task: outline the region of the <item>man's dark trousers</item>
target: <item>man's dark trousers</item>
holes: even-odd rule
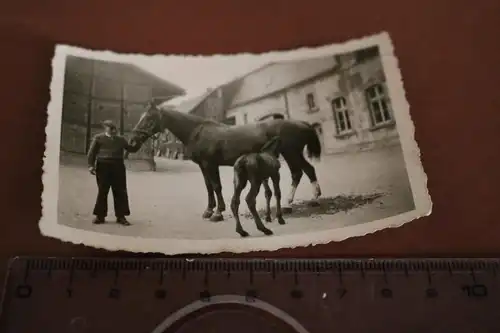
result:
[[[100,161],[98,160],[96,164],[96,176],[98,188],[98,193],[96,202],[93,213],[98,217],[106,218],[108,207],[107,202],[109,190],[111,188],[114,199],[115,216],[119,218],[130,215],[126,179],[126,169],[123,160],[116,160]]]

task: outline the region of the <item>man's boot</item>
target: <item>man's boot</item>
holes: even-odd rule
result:
[[[125,217],[117,217],[117,221],[116,221],[117,223],[125,226],[129,226],[131,225],[127,220]]]
[[[93,220],[92,224],[93,223],[94,224],[101,224],[105,223],[105,218],[100,216],[96,216]]]

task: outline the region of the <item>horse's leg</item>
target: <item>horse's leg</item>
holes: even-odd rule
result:
[[[314,167],[307,161],[303,155],[300,155],[300,157],[298,161],[301,168],[310,180],[312,186],[313,196],[313,200],[316,201],[321,195],[321,189],[319,184],[318,183],[316,173]]]
[[[276,198],[276,216],[279,223],[280,224],[285,224],[285,222],[283,218],[283,215],[281,205],[281,197],[280,182],[280,178],[279,169],[272,178],[273,185],[275,198]]]
[[[270,202],[272,198],[272,193],[271,189],[269,185],[268,179],[267,179],[263,181],[263,183],[265,192],[264,192],[266,200],[266,211],[265,220],[268,222],[272,222],[271,213]]]
[[[210,176],[205,166],[202,166],[200,163],[200,168],[202,172],[206,187],[208,195],[208,203],[207,207],[202,216],[202,218],[206,219],[211,217],[213,215],[213,211],[216,205],[213,187],[210,178]]]
[[[247,180],[245,176],[234,171],[234,193],[231,202],[231,209],[234,217],[236,221],[236,232],[242,237],[246,237],[249,235],[243,228],[241,224],[238,210],[239,210],[240,199],[241,193],[246,186]]]
[[[214,222],[222,221],[223,219],[222,213],[226,210],[225,202],[222,193],[222,187],[220,179],[219,166],[216,165],[209,168],[210,178],[212,180],[212,184],[217,200],[217,206],[215,211],[213,215],[211,216],[210,220]]]
[[[249,209],[254,219],[257,229],[262,232],[266,235],[272,235],[273,233],[271,230],[265,227],[260,218],[256,209],[256,198],[260,190],[261,181],[255,178],[256,177],[251,177],[250,180],[251,187],[246,197],[246,201]]]
[[[283,208],[283,211],[289,213],[292,211],[291,205],[294,199],[296,190],[299,184],[303,174],[303,172],[298,159],[298,154],[293,154],[288,153],[287,155],[282,154],[289,167],[291,173],[292,181],[292,186],[288,196],[286,204]]]

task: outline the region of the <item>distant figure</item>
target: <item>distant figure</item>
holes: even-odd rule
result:
[[[274,233],[264,226],[256,210],[256,198],[260,190],[261,184],[264,184],[266,203],[266,222],[272,222],[270,207],[270,202],[273,195],[268,183],[268,178],[272,179],[276,201],[276,214],[279,224],[285,224],[282,214],[281,205],[280,176],[279,170],[281,166],[278,158],[279,154],[280,138],[276,135],[262,147],[259,153],[252,153],[243,155],[237,159],[234,165],[234,192],[231,204],[231,209],[237,224],[236,231],[243,237],[247,237],[248,233],[242,228],[238,212],[240,201],[240,195],[249,180],[251,187],[246,197],[246,201],[249,209],[253,217],[258,230],[267,235],[271,235]]]
[[[113,195],[115,212],[117,223],[128,226],[130,224],[126,218],[130,213],[127,190],[126,177],[126,170],[124,162],[125,154],[137,152],[140,148],[140,145],[133,146],[128,143],[124,137],[117,135],[117,129],[114,123],[109,120],[103,121],[104,132],[96,135],[93,139],[88,154],[88,162],[89,172],[96,177],[98,188],[98,193],[93,213],[95,217],[93,221],[94,224],[104,224],[108,209],[108,194],[111,187]]]

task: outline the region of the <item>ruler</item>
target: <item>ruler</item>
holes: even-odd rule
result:
[[[0,332],[140,332],[149,333],[172,332],[260,332],[324,333],[329,332],[500,332],[500,259],[398,259],[364,260],[296,259],[276,260],[254,259],[118,259],[64,258],[16,258],[11,261],[4,291],[0,321]]]

